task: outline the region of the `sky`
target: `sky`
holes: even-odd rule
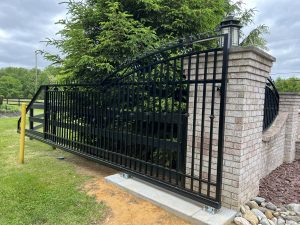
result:
[[[48,38],[53,38],[60,28],[55,22],[66,17],[66,10],[64,4],[58,4],[63,0],[0,0],[0,67],[14,66],[31,68],[35,66],[35,50],[40,49],[55,52],[56,50],[48,46],[43,42]],[[300,77],[300,10],[300,0],[244,0],[245,7],[255,7],[257,11],[254,20],[255,25],[264,24],[269,26],[271,34],[265,36],[268,42],[268,52],[277,59],[273,66],[271,74],[275,79],[279,75],[283,77],[296,76]],[[51,64],[38,55],[38,67],[43,68]],[[252,28],[249,27],[245,29],[246,34]]]

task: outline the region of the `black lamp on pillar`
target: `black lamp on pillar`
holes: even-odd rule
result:
[[[222,34],[228,34],[228,46],[229,48],[233,46],[239,46],[240,32],[240,30],[242,26],[240,23],[241,22],[232,15],[228,15],[221,23],[220,26],[220,30]]]

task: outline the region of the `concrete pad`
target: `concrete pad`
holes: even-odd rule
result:
[[[213,214],[208,212],[204,210],[204,206],[189,199],[183,197],[176,194],[163,189],[147,182],[140,180],[136,178],[131,178],[127,179],[121,176],[121,174],[115,174],[104,178],[109,182],[114,184],[130,192],[135,195],[150,201],[155,204],[166,210],[175,214],[180,217],[189,221],[196,224],[205,225],[224,225],[230,223],[233,219],[237,211],[232,210],[222,207],[217,213]]]

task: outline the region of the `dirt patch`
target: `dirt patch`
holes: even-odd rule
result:
[[[260,182],[260,196],[266,198],[267,201],[270,201],[276,205],[281,206],[285,204],[294,203],[300,203],[300,159],[291,163],[287,163],[282,165],[270,173],[267,177],[263,178]]]
[[[110,209],[105,219],[101,224],[108,225],[183,225],[187,225],[192,224],[183,220],[161,208],[149,202],[135,196],[105,181],[104,177],[117,173],[117,171],[96,163],[77,157],[65,159],[75,164],[79,173],[94,177],[94,178],[85,185],[84,190],[90,195],[95,196],[98,201],[104,202]]]

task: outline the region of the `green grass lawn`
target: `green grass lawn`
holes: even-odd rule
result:
[[[0,121],[0,225],[8,225],[51,224],[62,224],[66,225],[77,224],[94,224],[100,221],[104,214],[105,209],[104,205],[96,202],[94,198],[88,196],[80,190],[83,184],[90,178],[76,173],[76,169],[73,164],[63,161],[58,160],[56,157],[62,154],[59,150],[54,150],[49,146],[39,142],[26,139],[25,156],[25,165],[18,164],[19,148],[19,136],[16,131],[17,118],[2,118]],[[68,153],[64,152],[63,156],[70,156]]]

